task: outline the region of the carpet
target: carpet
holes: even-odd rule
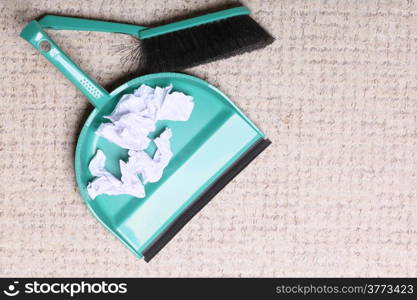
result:
[[[206,11],[230,2],[186,0],[164,1],[105,0],[89,1],[61,0],[2,1],[0,5],[0,83],[0,276],[39,276],[166,277],[367,276],[417,276],[417,157],[417,62],[417,4],[413,1],[243,1],[252,10],[254,18],[276,37],[275,43],[262,50],[192,68],[184,71],[208,81],[228,95],[274,143],[218,195],[148,264],[136,258],[91,215],[77,191],[73,166],[74,149],[80,128],[92,108],[81,93],[26,42],[17,36],[27,22],[44,14],[51,13],[151,25],[199,11]],[[129,67],[120,63],[121,54],[116,51],[117,45],[129,43],[129,37],[118,34],[85,32],[51,31],[51,36],[83,69],[108,90],[131,75]]]

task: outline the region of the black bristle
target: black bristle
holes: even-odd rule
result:
[[[273,42],[274,38],[268,33],[248,15],[242,15],[229,18],[214,22],[145,39],[141,41],[141,48],[143,52],[141,54],[141,71],[147,73],[171,71],[176,71],[221,59],[226,58],[265,47]]]

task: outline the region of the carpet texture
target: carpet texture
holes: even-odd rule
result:
[[[105,0],[89,1],[12,1],[0,0],[0,83],[0,276],[188,276],[417,276],[417,142],[417,4],[413,1],[243,1],[252,9],[254,18],[277,38],[274,44],[262,50],[186,70],[190,74],[203,78],[227,94],[274,143],[228,186],[170,242],[150,264],[136,258],[92,217],[78,193],[74,177],[73,162],[74,149],[80,128],[92,108],[81,93],[26,42],[17,36],[27,22],[47,12],[151,25],[158,24],[198,11],[206,11],[229,2],[188,0],[164,1]],[[131,42],[127,36],[116,34],[60,31],[51,33],[56,42],[89,74],[109,90],[130,76],[128,67],[120,64],[121,55],[115,51],[118,45]]]

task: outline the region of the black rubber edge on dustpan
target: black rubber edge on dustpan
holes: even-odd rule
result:
[[[143,251],[144,260],[148,262],[184,227],[206,204],[238,174],[253,160],[264,150],[271,144],[271,141],[267,139],[262,139],[257,142],[248,150],[225,172],[197,199],[180,215],[174,220],[156,240]]]

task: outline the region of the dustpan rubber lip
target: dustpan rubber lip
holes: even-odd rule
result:
[[[148,262],[178,233],[206,204],[236,176],[253,160],[271,144],[270,140],[262,137],[235,162],[198,198],[185,210],[152,242],[142,253],[145,261]]]

